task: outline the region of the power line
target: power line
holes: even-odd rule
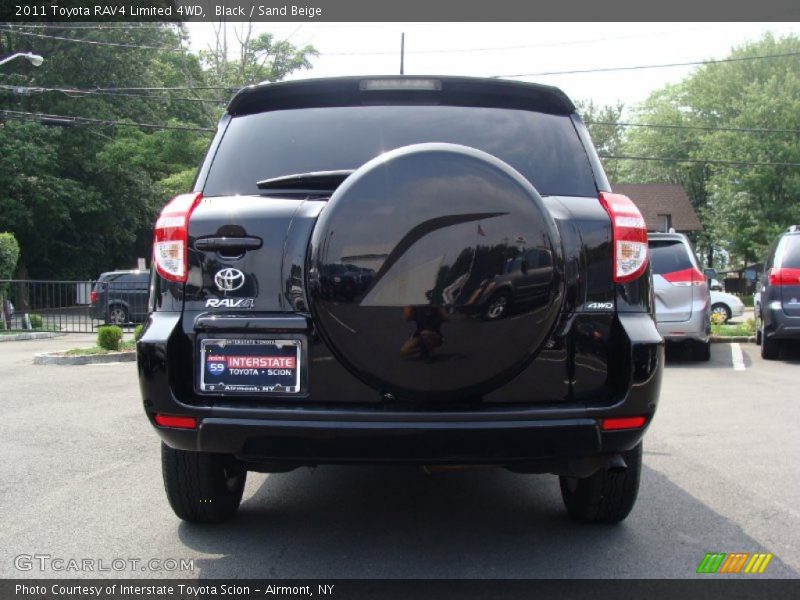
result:
[[[211,86],[177,86],[173,87],[101,87],[91,88],[95,91],[182,91],[205,90],[219,90],[233,92],[240,91],[241,87]]]
[[[558,71],[518,74],[496,75],[492,78],[509,78],[543,76],[573,74],[606,72],[648,69],[711,64],[779,58],[798,56],[800,52],[791,52],[787,53],[744,57],[734,57],[722,59],[709,59],[701,61],[693,61],[644,65],[612,67]]]
[[[24,86],[0,84],[0,90],[6,90],[21,94],[52,92],[62,93],[70,97],[84,97],[90,95],[98,95],[122,97],[134,97],[157,100],[193,102],[219,104],[228,104],[227,100],[206,99],[198,98],[175,97],[163,95],[140,94],[123,92],[109,91],[98,89],[55,88],[36,86]]]
[[[0,31],[13,34],[39,38],[53,39],[57,40],[101,46],[120,47],[124,48],[156,50],[178,52],[186,52],[187,50],[183,48],[166,47],[120,43],[114,42],[98,41],[65,37],[21,31],[21,30],[0,28]]]
[[[683,125],[659,124],[635,123],[616,123],[612,121],[586,121],[586,125],[596,125],[626,127],[638,127],[647,128],[684,130],[715,131],[740,132],[751,133],[777,133],[800,134],[800,130],[796,129],[751,128],[739,127],[701,126]]]
[[[96,119],[83,117],[59,115],[9,110],[0,110],[0,113],[4,116],[24,120],[52,120],[55,124],[68,125],[120,126],[137,127],[160,130],[172,130],[193,131],[212,132],[216,129],[193,126],[150,124],[143,123],[122,121],[110,119]]]
[[[606,159],[627,160],[655,161],[662,162],[673,162],[678,163],[682,162],[708,164],[756,166],[777,166],[800,167],[800,162],[772,162],[750,161],[721,160],[715,159],[680,158],[662,157],[628,156],[599,154],[600,158]]]

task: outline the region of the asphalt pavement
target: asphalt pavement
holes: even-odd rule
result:
[[[680,352],[669,352],[659,410],[645,441],[644,470],[638,503],[629,518],[619,526],[589,526],[570,522],[562,507],[556,476],[519,475],[496,469],[426,474],[415,468],[322,467],[272,475],[250,474],[239,515],[226,525],[196,526],[179,522],[168,506],[162,487],[158,439],[143,416],[134,363],[75,366],[34,366],[31,359],[36,352],[94,345],[92,336],[71,335],[63,338],[0,344],[2,382],[0,432],[0,577],[218,577],[379,578],[692,577],[705,552],[769,552],[775,554],[763,577],[797,578],[800,571],[800,486],[797,385],[800,360],[798,353],[775,362],[762,361],[755,344],[714,344],[710,364],[689,363]],[[134,568],[104,571],[115,560],[192,560],[193,568],[182,571]],[[95,571],[40,569],[36,561],[15,558],[47,554],[49,560],[92,560]]]

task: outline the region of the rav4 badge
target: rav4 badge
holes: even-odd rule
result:
[[[221,299],[211,298],[206,300],[205,307],[219,308],[217,307],[228,308],[254,308],[254,298],[227,298]]]

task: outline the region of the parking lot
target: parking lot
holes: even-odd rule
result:
[[[162,489],[158,439],[142,415],[134,362],[73,367],[32,365],[34,353],[93,344],[93,336],[72,335],[61,339],[0,343],[3,386],[0,443],[0,506],[5,522],[0,534],[0,574],[4,577],[98,576],[98,572],[19,571],[14,557],[35,554],[110,562],[115,559],[194,559],[194,569],[180,572],[125,570],[105,574],[126,577],[448,577],[526,578],[531,577],[691,577],[706,552],[773,552],[765,577],[800,577],[800,471],[796,465],[800,453],[798,384],[800,354],[794,352],[775,362],[764,362],[753,344],[713,344],[711,363],[692,363],[677,352],[669,353],[658,414],[645,441],[645,460],[639,500],[631,516],[618,527],[573,524],[564,513],[556,477],[520,475],[500,470],[478,470],[428,475],[414,468],[365,468],[323,467],[273,475],[250,474],[240,514],[229,524],[202,527],[183,524],[171,512]]]

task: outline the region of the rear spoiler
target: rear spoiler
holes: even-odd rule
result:
[[[495,79],[460,77],[383,76],[379,77],[355,77],[325,78],[273,83],[264,83],[244,88],[235,95],[227,109],[228,114],[235,116],[278,110],[372,104],[439,104],[443,105],[519,109],[566,116],[575,112],[575,106],[559,88],[545,85]],[[413,82],[432,82],[430,86],[414,86]],[[380,82],[384,85],[373,86],[364,85],[365,82]]]

